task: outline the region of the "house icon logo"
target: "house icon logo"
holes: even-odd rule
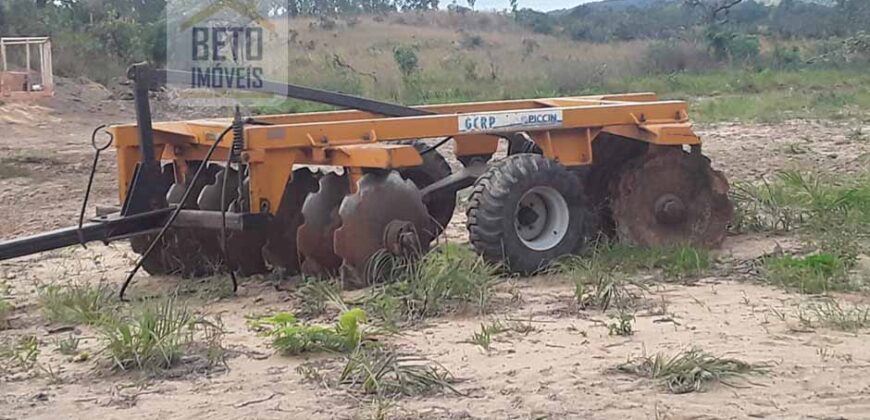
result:
[[[256,0],[211,0],[208,5],[189,18],[184,20],[180,26],[180,31],[185,31],[204,21],[214,15],[223,10],[232,10],[240,16],[247,18],[251,21],[256,23],[270,32],[274,34],[276,32],[274,24],[267,18],[260,14],[257,10]]]

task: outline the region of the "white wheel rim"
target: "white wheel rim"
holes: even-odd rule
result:
[[[528,190],[521,198],[514,213],[514,224],[517,235],[524,245],[535,251],[544,251],[554,248],[560,243],[567,233],[570,222],[570,212],[567,204],[563,196],[553,188],[545,186],[539,186]]]

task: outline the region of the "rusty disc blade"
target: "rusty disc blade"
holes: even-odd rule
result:
[[[380,250],[393,247],[385,243],[385,239],[388,227],[396,222],[403,222],[407,225],[411,225],[417,236],[414,240],[422,250],[426,249],[432,238],[428,230],[430,219],[420,191],[411,180],[405,180],[395,170],[388,173],[372,173],[364,175],[360,181],[357,193],[346,197],[340,207],[341,226],[335,233],[335,253],[343,259],[343,267],[346,280],[354,286],[363,287],[368,284],[365,274],[369,259]]]
[[[269,228],[266,244],[263,249],[263,257],[270,265],[283,268],[287,274],[296,274],[300,271],[299,254],[297,244],[297,232],[303,221],[302,207],[308,195],[318,190],[318,179],[307,167],[293,172],[292,180],[287,184],[280,204]]]
[[[302,261],[301,268],[303,273],[322,276],[329,276],[337,273],[341,265],[341,258],[336,255],[333,249],[334,232],[340,226],[341,220],[338,214],[338,208],[342,201],[349,192],[349,182],[346,175],[328,174],[319,179],[319,190],[308,195],[302,206],[303,223],[299,227],[297,231],[297,245],[300,257]]]
[[[613,185],[613,215],[619,239],[629,244],[643,246],[665,246],[683,244],[706,247],[717,247],[724,239],[734,211],[728,196],[729,185],[724,176],[710,167],[709,160],[700,154],[688,154],[677,147],[653,151],[628,164]]]

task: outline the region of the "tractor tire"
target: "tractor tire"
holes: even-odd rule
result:
[[[565,167],[538,154],[515,154],[497,162],[474,184],[467,213],[467,226],[471,243],[475,249],[485,260],[502,265],[508,271],[525,275],[537,272],[544,268],[553,260],[561,256],[581,251],[586,243],[591,217],[580,180]]]
[[[437,150],[433,150],[421,155],[423,160],[422,166],[403,168],[398,171],[402,177],[411,180],[420,190],[452,174],[452,170],[446,159]],[[430,216],[434,220],[430,229],[431,238],[435,238],[440,235],[447,226],[452,218],[456,205],[457,198],[455,192],[447,191],[438,191],[427,197],[424,201]],[[401,142],[414,146],[419,153],[428,150],[429,145],[419,141]]]

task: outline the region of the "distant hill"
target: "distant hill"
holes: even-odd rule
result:
[[[656,8],[679,3],[683,0],[602,0],[581,4],[572,8],[552,11],[550,14],[557,17],[567,15],[580,8],[596,10],[603,10],[607,9],[614,10],[621,10],[629,8],[637,8],[641,9],[650,8]],[[833,6],[836,4],[835,0],[795,0],[799,2],[816,4],[826,6]],[[780,3],[781,0],[754,0],[758,3],[770,6],[774,6]]]

